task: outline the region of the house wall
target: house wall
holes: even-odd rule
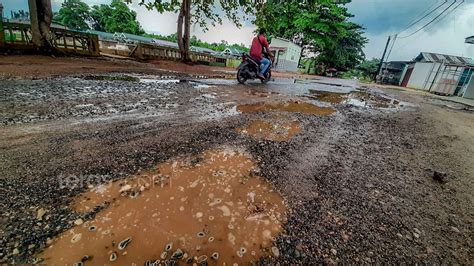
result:
[[[407,87],[417,89],[424,90],[428,91],[436,75],[436,71],[437,71],[441,64],[442,63],[426,63],[416,62],[409,81],[408,82]]]
[[[274,38],[271,43],[270,47],[283,47],[287,48],[284,53],[280,53],[275,64],[275,69],[281,71],[296,72],[298,67],[299,60],[301,55],[301,48],[297,45],[291,42]]]
[[[469,82],[463,95],[463,98],[474,99],[474,74],[472,74],[472,75]]]

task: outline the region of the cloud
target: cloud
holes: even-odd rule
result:
[[[465,37],[473,34],[474,22],[474,4],[472,0],[468,0],[459,8],[444,19],[421,31],[409,38],[399,39],[396,42],[390,57],[391,60],[411,60],[420,52],[424,51],[457,55],[470,57],[474,57],[472,45],[463,44]],[[381,56],[388,36],[396,33],[402,30],[435,3],[442,4],[444,0],[433,1],[419,0],[415,1],[401,0],[384,1],[368,0],[357,0],[348,5],[349,9],[355,16],[352,20],[365,26],[366,28],[366,35],[369,41],[364,50],[368,58]],[[404,31],[401,35],[402,37],[414,32],[436,16],[435,13],[408,30]],[[455,0],[449,0],[440,10],[447,6]]]

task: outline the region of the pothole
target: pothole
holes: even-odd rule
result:
[[[341,93],[330,92],[313,90],[309,90],[310,94],[312,94],[308,97],[315,99],[319,101],[325,102],[333,104],[337,104],[341,103],[346,100],[346,98],[347,94]]]
[[[83,77],[84,80],[89,80],[108,81],[130,81],[137,82],[141,80],[137,77],[125,75],[105,76],[107,75],[88,75]]]
[[[109,206],[98,213],[94,220],[86,222],[63,233],[40,255],[47,264],[73,264],[86,258],[96,265],[113,264],[127,265],[161,261],[174,261],[182,263],[201,263],[214,261],[220,264],[241,263],[247,264],[271,253],[274,238],[282,231],[282,226],[286,219],[286,208],[282,198],[267,181],[255,175],[256,165],[249,154],[236,148],[221,148],[205,152],[198,156],[172,160],[157,166],[155,170],[124,180],[93,188],[77,198],[74,207],[79,212],[90,210],[99,205],[109,201]]]
[[[257,139],[262,139],[276,141],[288,141],[301,131],[301,127],[297,121],[290,122],[286,121],[275,121],[255,120],[246,127],[237,129],[237,132],[242,134],[249,135]]]
[[[346,102],[346,103],[351,105],[360,107],[379,108],[383,109],[390,108],[395,108],[400,106],[400,101],[393,99],[384,97],[366,92],[362,92],[358,91],[359,92],[352,92]]]
[[[295,113],[299,113],[315,115],[327,116],[333,114],[336,110],[332,108],[328,107],[321,107],[308,103],[296,101],[295,102],[279,103],[266,103],[264,102],[252,104],[240,105],[237,108],[238,111],[244,113],[258,112],[273,111],[281,111]]]

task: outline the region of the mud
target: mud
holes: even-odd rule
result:
[[[291,122],[287,121],[283,118],[279,117],[271,120],[256,120],[251,122],[247,127],[243,128],[238,128],[237,132],[242,134],[251,136],[257,139],[269,140],[274,141],[288,141],[301,131],[300,124],[296,121]]]
[[[286,218],[284,202],[280,195],[262,178],[251,174],[257,168],[251,157],[243,151],[235,148],[227,147],[205,152],[195,157],[179,160],[173,160],[157,166],[155,170],[144,173],[132,178],[101,185],[79,196],[74,205],[76,212],[89,211],[97,206],[107,203],[110,205],[96,215],[94,219],[71,229],[59,236],[41,256],[47,264],[72,264],[87,256],[91,263],[103,265],[112,262],[122,264],[144,264],[147,260],[152,262],[170,260],[192,262],[200,262],[206,258],[209,264],[247,263],[269,255],[273,240],[279,233]],[[119,244],[122,240],[131,238],[131,242],[123,249]]]
[[[178,217],[180,206],[171,195],[155,197],[180,188],[176,186],[153,187],[132,195],[108,197],[104,200],[95,200],[90,193],[103,185],[132,183],[133,177],[169,170],[171,162],[183,163],[185,176],[178,175],[179,180],[194,178],[206,161],[200,158],[225,146],[242,150],[242,171],[251,177],[248,184],[232,183],[232,188],[267,187],[260,195],[285,201],[287,211],[277,230],[270,225],[275,241],[261,250],[248,248],[242,260],[246,262],[292,264],[346,263],[431,264],[468,264],[472,263],[473,199],[473,113],[465,110],[455,110],[434,103],[432,99],[407,92],[358,87],[354,82],[322,78],[316,83],[309,81],[296,83],[291,80],[277,80],[266,85],[254,83],[243,86],[228,81],[170,82],[111,80],[84,80],[75,75],[52,79],[0,81],[0,154],[1,176],[0,263],[31,263],[44,252],[50,252],[50,259],[60,259],[60,253],[51,251],[62,241],[68,251],[71,239],[77,244],[86,243],[97,248],[89,252],[64,253],[68,261],[76,261],[86,255],[86,265],[94,252],[99,260],[110,259],[106,246],[115,251],[117,264],[143,252],[139,261],[158,259],[169,240],[175,253],[178,247],[190,255],[195,244],[181,248],[179,238],[165,234],[166,239],[148,239],[141,229],[154,227],[148,234],[157,234],[160,227],[169,228],[175,224],[153,224],[155,218],[165,219],[160,203],[170,202],[169,212]],[[238,131],[248,128],[254,121],[299,123],[300,131],[284,141],[268,140],[264,134],[256,137]],[[205,229],[196,217],[206,218],[207,212],[216,212],[214,219],[228,225],[228,216],[216,218],[222,210],[209,208],[201,211],[196,208],[209,197],[204,194],[194,204],[183,206],[189,222],[181,228],[190,239]],[[346,102],[334,103],[307,98],[310,89],[348,93],[347,98],[358,99],[362,106]],[[114,225],[117,235],[101,236],[91,241],[103,223],[104,227]],[[233,228],[240,234],[235,246],[242,246],[242,239],[250,239],[254,236]],[[433,171],[446,173],[443,184],[433,179]],[[137,212],[140,206],[158,209],[158,216],[149,218],[156,212]],[[131,235],[131,242],[122,250],[117,245]],[[221,251],[220,257],[237,255],[233,247],[231,252]],[[126,216],[130,211],[149,219],[135,220],[134,215]],[[90,199],[82,208],[78,204],[87,194]],[[145,241],[156,241],[156,246],[144,245]],[[215,180],[203,176],[201,180],[211,183]],[[72,230],[84,233],[73,238]],[[114,220],[102,219],[110,212]],[[201,254],[212,255],[210,248]],[[262,222],[258,231],[268,226]],[[92,232],[87,225],[97,226]],[[349,93],[363,90],[361,95]]]
[[[279,111],[294,113],[298,113],[316,115],[327,116],[332,114],[337,111],[333,108],[325,107],[320,107],[309,103],[303,102],[289,102],[285,103],[257,103],[253,104],[239,105],[237,108],[238,111],[244,113],[258,112]]]

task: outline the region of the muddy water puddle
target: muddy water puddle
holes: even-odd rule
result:
[[[362,107],[380,109],[396,108],[400,106],[401,102],[395,99],[390,98],[380,95],[372,93],[365,91],[355,91],[348,93],[340,93],[324,91],[316,90],[309,90],[309,95],[304,95],[308,98],[316,100],[322,102],[333,104],[347,104],[358,107]]]
[[[256,120],[251,122],[248,126],[244,128],[240,128],[236,130],[238,133],[251,136],[257,139],[261,139],[275,141],[288,141],[301,131],[300,124],[296,121],[288,122],[290,121],[266,120]]]
[[[100,211],[92,221],[78,222],[76,226],[62,234],[40,255],[47,264],[71,265],[82,260],[87,264],[102,265],[107,264],[130,265],[134,263],[141,266],[146,262],[156,262],[175,261],[179,264],[192,263],[226,264],[241,263],[245,264],[271,254],[273,240],[281,231],[286,218],[286,208],[282,198],[264,179],[255,175],[257,167],[250,155],[240,149],[227,147],[205,152],[198,156],[174,160],[158,165],[156,169],[132,178],[96,187],[78,197],[73,207],[80,212],[90,210],[99,205],[109,201],[109,206]]]
[[[252,104],[239,105],[237,108],[238,111],[244,113],[260,112],[275,111],[280,111],[294,113],[300,113],[314,115],[318,115],[325,116],[333,114],[336,110],[332,108],[328,107],[321,107],[308,103],[296,101],[295,102],[279,103],[269,102],[271,103],[264,102]]]
[[[322,91],[313,90],[309,90],[310,94],[310,96],[308,97],[315,99],[319,101],[325,102],[333,104],[337,104],[341,103],[346,100],[347,96],[347,94],[342,93],[338,93]]]

